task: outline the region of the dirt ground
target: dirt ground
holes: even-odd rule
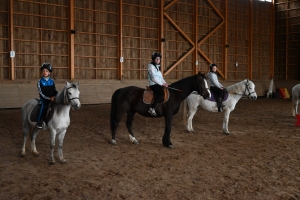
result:
[[[291,100],[261,98],[255,101],[242,98],[238,103],[235,110],[231,113],[229,125],[230,136],[222,134],[222,126],[223,114],[208,112],[200,109],[193,119],[194,133],[187,132],[183,123],[182,109],[174,118],[171,135],[171,140],[175,148],[169,149],[163,146],[161,141],[164,129],[164,118],[154,119],[146,118],[136,115],[133,126],[136,138],[141,144],[135,145],[130,143],[125,124],[125,116],[119,128],[116,136],[117,142],[116,146],[109,144],[110,136],[109,122],[110,104],[92,105],[83,105],[80,110],[71,111],[71,122],[64,141],[64,156],[68,162],[64,164],[49,165],[50,144],[48,131],[42,131],[38,136],[36,143],[40,157],[35,157],[30,151],[30,138],[27,142],[25,157],[20,157],[19,153],[23,142],[20,109],[0,109],[0,148],[1,152],[0,175],[0,199],[124,199],[128,200],[135,199],[155,200],[162,199],[182,200],[193,199],[199,200],[210,199],[262,199],[287,199],[291,200],[300,199],[300,127],[295,126],[296,119],[291,116]]]

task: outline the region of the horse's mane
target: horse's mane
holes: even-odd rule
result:
[[[239,87],[248,79],[246,79],[242,81],[234,84],[230,86],[226,87],[227,91],[232,92],[236,92],[237,88],[241,88]],[[249,81],[250,83],[250,80]]]
[[[170,84],[170,86],[175,86],[182,85],[182,81],[183,82],[185,83],[187,79],[190,79],[197,76],[196,75],[192,76],[186,77],[175,82]]]

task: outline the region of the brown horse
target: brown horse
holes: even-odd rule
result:
[[[199,72],[199,73],[193,76],[185,78],[174,83],[170,85],[169,91],[170,95],[169,100],[163,104],[158,104],[155,109],[157,116],[153,116],[148,112],[149,106],[143,102],[143,94],[145,89],[133,86],[118,89],[113,93],[111,101],[111,108],[110,123],[112,139],[111,142],[112,144],[116,144],[115,136],[117,128],[122,117],[127,113],[127,119],[126,124],[129,134],[130,139],[132,143],[138,144],[138,142],[134,136],[132,129],[132,124],[134,116],[136,112],[141,115],[145,117],[165,117],[165,132],[163,136],[162,141],[163,145],[170,148],[173,148],[170,138],[171,127],[173,118],[173,116],[179,112],[180,106],[183,100],[184,101],[193,91],[197,91],[204,99],[210,98],[210,92],[208,88],[206,80],[205,75]],[[174,90],[175,87],[178,90]]]

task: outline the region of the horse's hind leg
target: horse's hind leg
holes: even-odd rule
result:
[[[63,156],[63,143],[66,132],[66,130],[63,131],[59,133],[58,134],[58,139],[59,143],[58,150],[58,155],[61,163],[64,163],[62,164],[66,163],[66,161]]]
[[[126,123],[127,129],[129,133],[129,137],[131,142],[135,144],[139,144],[139,143],[134,136],[132,129],[132,123],[134,118],[135,112],[131,111],[128,111],[127,114],[127,118]]]
[[[116,116],[112,119],[111,120],[111,133],[112,137],[111,144],[115,145],[116,144],[116,140],[115,137],[118,126],[121,119],[124,115],[126,111],[124,110],[120,111],[115,115]]]
[[[29,135],[31,131],[31,127],[29,123],[27,121],[22,123],[23,127],[23,145],[21,151],[20,156],[25,156],[25,149],[26,143],[28,136]]]
[[[292,116],[296,116],[294,115],[298,114],[298,103],[299,103],[298,99],[297,99],[294,97],[293,96],[292,103],[293,101],[292,115]]]
[[[193,108],[190,108],[188,112],[187,127],[186,127],[189,132],[194,132],[193,128],[192,123],[193,118],[197,111],[197,108],[191,107]]]
[[[40,129],[34,128],[34,129],[31,135],[31,148],[32,152],[35,156],[39,156],[39,154],[36,149],[36,146],[35,141],[37,136],[40,131]]]

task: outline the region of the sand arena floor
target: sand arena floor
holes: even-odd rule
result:
[[[109,119],[110,113],[110,104],[92,105],[83,105],[79,111],[71,111],[71,122],[64,141],[64,156],[69,163],[48,165],[50,151],[49,132],[43,131],[39,134],[36,143],[40,156],[36,157],[31,154],[29,140],[26,147],[27,153],[25,157],[18,157],[23,142],[20,109],[0,109],[0,148],[1,152],[0,175],[0,199],[124,199],[128,200],[141,199],[149,200],[168,199],[176,200],[197,199],[238,199],[271,199],[278,200],[287,199],[292,200],[300,199],[300,127],[295,127],[295,118],[291,116],[292,100],[274,99],[260,99],[253,101],[246,99],[241,99],[237,104],[236,109],[231,113],[229,125],[230,136],[222,135],[222,126],[223,114],[208,112],[200,109],[195,116],[193,122],[195,133],[186,132],[183,123],[182,109],[174,118],[171,135],[171,140],[176,148],[170,149],[163,146],[161,141],[164,129],[164,118],[156,119],[146,118],[136,115],[133,126],[133,130],[140,145],[130,144],[124,117],[119,127],[116,140],[118,144],[114,146],[108,143],[110,139]]]

